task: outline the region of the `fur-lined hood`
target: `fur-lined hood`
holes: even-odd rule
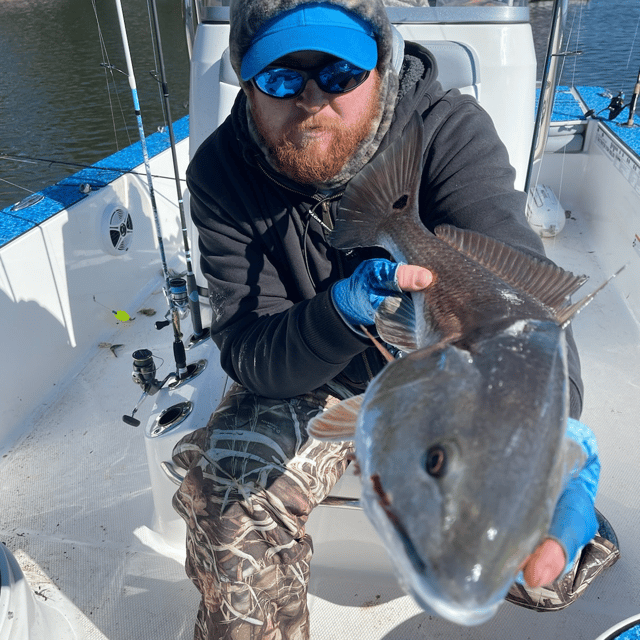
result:
[[[242,59],[250,47],[253,37],[261,27],[276,15],[293,9],[304,4],[310,4],[318,0],[231,0],[230,13],[230,61],[239,78]],[[323,2],[341,7],[357,15],[373,27],[378,47],[378,69],[384,70],[389,66],[392,52],[392,39],[391,28],[384,5],[383,0],[321,0]]]
[[[380,96],[381,110],[378,118],[371,123],[370,132],[352,157],[335,177],[329,182],[315,186],[323,190],[339,188],[348,182],[373,156],[391,123],[398,90],[398,73],[392,64],[394,41],[392,28],[387,16],[383,0],[320,0],[343,8],[355,14],[370,24],[374,32],[378,48],[378,61],[377,68],[380,78]],[[265,23],[278,14],[293,9],[299,5],[312,3],[317,0],[231,0],[230,13],[230,36],[229,40],[230,60],[243,88],[247,85],[241,79],[240,69],[243,57],[248,50],[255,34]],[[275,168],[268,151],[262,144],[248,106],[246,112],[248,129],[254,141],[261,149],[268,162]]]

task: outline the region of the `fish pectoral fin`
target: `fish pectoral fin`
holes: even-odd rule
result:
[[[450,225],[441,225],[435,228],[435,235],[440,239],[487,269],[511,286],[532,296],[553,310],[559,325],[563,325],[575,312],[568,301],[569,296],[582,286],[587,279],[585,275],[577,276],[553,264],[509,246],[498,240],[477,232],[460,229]]]
[[[335,405],[328,408],[311,419],[308,424],[307,429],[309,435],[319,440],[328,440],[339,441],[352,440],[355,435],[357,417],[365,394],[361,394],[342,401]]]
[[[416,334],[416,315],[412,297],[406,293],[402,295],[386,297],[380,305],[375,315],[375,324],[380,337],[386,342],[407,353],[418,349]]]

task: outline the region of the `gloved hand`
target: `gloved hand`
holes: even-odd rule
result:
[[[385,297],[392,295],[401,291],[396,278],[398,264],[385,259],[370,259],[363,262],[359,265],[351,276],[339,281],[332,287],[331,292],[333,303],[343,319],[354,328],[360,325],[371,325],[374,321],[375,312]]]
[[[587,456],[585,464],[577,477],[571,479],[559,499],[555,509],[547,539],[543,541],[525,563],[522,578],[532,587],[549,584],[571,569],[578,553],[593,538],[598,528],[594,505],[599,479],[600,467],[595,436],[590,429],[576,420],[569,418],[566,435],[581,445]]]
[[[568,422],[567,435],[581,445],[587,456],[587,460],[579,475],[571,479],[558,501],[549,531],[549,536],[556,539],[563,546],[568,564],[565,571],[571,567],[576,555],[593,537],[597,531],[598,527],[594,506],[598,486],[600,470],[600,464],[595,436],[590,429],[576,420],[569,418]]]
[[[353,328],[363,325],[373,324],[375,313],[384,298],[402,291],[419,291],[430,284],[432,276],[428,269],[412,265],[398,264],[385,259],[370,259],[361,263],[350,277],[339,281],[332,287],[331,294],[334,305],[344,321]]]

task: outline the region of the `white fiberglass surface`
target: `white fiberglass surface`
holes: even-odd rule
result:
[[[164,377],[172,365],[170,329],[155,330],[156,318],[137,314],[134,323],[115,323],[108,343],[124,345],[114,352],[106,346],[97,347],[79,374],[62,386],[37,419],[23,426],[27,435],[0,459],[0,537],[12,551],[25,553],[108,640],[190,639],[199,598],[178,560],[158,554],[135,534],[140,528],[153,526],[153,506],[142,426],[136,429],[121,421],[140,397],[140,389],[131,382],[131,353],[138,348],[149,348],[166,360],[157,373]],[[640,493],[637,489],[640,455],[637,445],[637,420],[640,413],[640,327],[629,300],[639,273],[639,263],[632,263],[572,322],[582,361],[586,397],[583,419],[598,436],[602,466],[601,484],[596,505],[610,521],[619,536],[623,559],[598,578],[581,598],[564,611],[541,615],[505,603],[491,620],[477,627],[460,627],[421,610],[399,587],[376,534],[361,512],[320,508],[312,517],[308,527],[314,536],[315,550],[309,593],[313,640],[418,640],[435,638],[591,640],[617,622],[640,611],[640,551],[635,543],[640,525]],[[612,274],[607,262],[615,262],[615,243],[599,244],[604,221],[593,223],[603,213],[580,201],[577,192],[558,194],[561,201],[575,202],[561,236],[545,242],[550,256],[562,266],[590,276],[585,294]],[[140,305],[164,314],[165,302],[158,290]],[[153,405],[149,398],[137,414],[144,423]],[[201,352],[188,352],[188,359],[208,357],[206,345]],[[42,366],[55,367],[42,353]],[[625,204],[611,200],[611,211]],[[609,219],[612,230],[616,229],[615,217]]]

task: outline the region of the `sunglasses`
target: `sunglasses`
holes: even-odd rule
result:
[[[322,91],[332,94],[340,94],[349,92],[363,83],[368,77],[370,72],[354,65],[346,60],[338,60],[327,65],[304,70],[298,69],[293,69],[277,65],[270,65],[253,77],[251,81],[258,90],[271,97],[281,99],[290,99],[299,96],[305,88],[308,80],[313,79]]]

